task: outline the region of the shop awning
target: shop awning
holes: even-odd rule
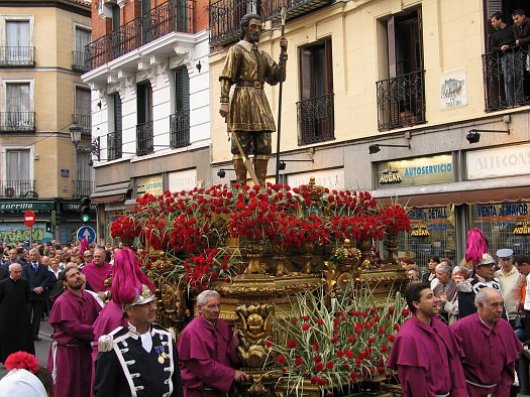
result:
[[[90,196],[93,203],[102,203],[123,202],[126,200],[128,191],[131,189],[130,184],[130,180],[126,182],[116,183],[117,184],[102,186],[96,186],[95,192]]]
[[[382,189],[371,193],[381,202],[384,203],[398,202],[409,206],[420,207],[443,206],[450,204],[460,205],[463,204],[484,204],[506,202],[530,201],[530,181],[528,177],[517,177],[513,178],[509,178],[481,181],[468,181],[449,184],[409,187],[400,189],[386,190]]]

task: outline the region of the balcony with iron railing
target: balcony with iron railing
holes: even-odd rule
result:
[[[0,198],[29,198],[38,197],[35,191],[35,180],[0,180]]]
[[[194,31],[194,0],[170,0],[152,9],[147,13],[141,17],[134,19],[126,24],[122,25],[119,30],[110,34],[106,35],[87,45],[85,69],[88,71],[103,65],[148,43],[154,40],[173,32],[190,33]]]
[[[107,160],[109,161],[118,159],[122,157],[122,131],[118,130],[107,134]]]
[[[95,182],[92,180],[75,180],[74,183],[74,190],[73,197],[76,198],[80,198],[85,196],[89,196],[94,193]]]
[[[485,90],[485,107],[486,111],[492,111],[512,108],[530,104],[530,80],[524,77],[527,75],[525,68],[527,60],[527,54],[521,51],[520,47],[516,47],[505,53],[495,52],[486,53],[482,56],[483,60],[483,70]]]
[[[0,67],[31,67],[35,66],[35,47],[31,46],[0,46]]]
[[[81,127],[83,135],[84,134],[91,134],[91,114],[86,112],[86,111],[76,113],[72,114],[72,118],[73,124],[76,124]]]
[[[74,71],[83,73],[86,72],[86,55],[84,50],[82,51],[75,50],[73,51],[72,52],[72,70]]]
[[[154,151],[153,138],[153,122],[149,121],[142,124],[138,124],[136,127],[136,133],[137,145],[136,152],[137,156],[141,156],[149,154]]]
[[[170,148],[179,148],[188,146],[190,143],[190,114],[189,110],[186,110],[170,115]]]
[[[376,82],[378,114],[378,129],[381,131],[426,123],[425,111],[424,70],[406,74]]]
[[[259,14],[266,20],[272,20],[273,24],[280,20],[282,7],[286,7],[286,16],[287,20],[291,19],[310,12],[333,2],[335,0],[270,0],[266,1],[258,0],[218,0],[214,2],[210,2],[209,9],[210,44],[215,45],[225,45],[238,40],[241,31],[240,24],[241,19],[246,13],[253,12]]]
[[[298,145],[304,145],[327,141],[334,139],[334,93],[327,95],[308,99],[297,102],[298,139]]]
[[[35,132],[36,128],[35,123],[35,112],[0,112],[0,133],[13,132]]]

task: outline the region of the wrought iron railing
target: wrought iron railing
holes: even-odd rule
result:
[[[280,17],[282,8],[286,8],[288,19],[307,13],[328,4],[335,0],[269,0],[265,1],[259,0],[219,0],[210,3],[209,10],[210,43],[217,45],[224,45],[238,40],[241,30],[240,25],[240,21],[243,16],[250,12],[257,13],[267,20],[278,21]]]
[[[170,0],[152,9],[147,13],[141,17],[134,19],[126,24],[122,25],[119,30],[96,40],[87,45],[86,52],[86,61],[85,66],[86,70],[91,70],[100,66],[129,52],[134,50],[147,43],[172,32],[192,33],[194,30],[194,20],[193,16],[194,4],[194,0]]]
[[[74,51],[76,50],[72,51],[72,70],[79,72],[85,72],[86,70],[86,60],[85,51]]]
[[[118,159],[122,157],[122,130],[117,131],[113,132],[107,134],[107,161]]]
[[[334,94],[322,96],[297,102],[298,140],[299,145],[305,145],[334,139]]]
[[[190,114],[189,110],[186,110],[170,115],[170,148],[178,148],[188,146],[190,143]]]
[[[35,65],[35,47],[31,46],[0,46],[0,67],[26,67]]]
[[[35,112],[0,112],[0,132],[35,132]]]
[[[75,180],[74,183],[74,190],[73,197],[75,198],[79,198],[85,196],[90,196],[94,191],[94,181],[92,180]]]
[[[424,71],[419,71],[402,75],[392,78],[376,82],[378,114],[378,130],[386,130],[426,123],[425,110]]]
[[[0,198],[22,198],[28,197],[30,198],[38,196],[35,191],[35,180],[0,180]]]
[[[521,51],[518,46],[505,53],[496,52],[488,53],[483,55],[483,71],[485,90],[485,105],[486,111],[492,111],[516,107],[530,104],[530,89],[527,82],[525,81],[527,54]]]
[[[82,133],[89,134],[91,133],[91,114],[88,114],[85,112],[81,113],[76,113],[72,114],[72,117],[73,123],[79,125],[82,129]]]
[[[237,40],[241,32],[240,23],[241,18],[247,13],[252,11],[256,12],[258,5],[258,0],[219,0],[209,5],[210,44],[224,45]]]
[[[154,122],[150,121],[145,123],[136,125],[136,129],[137,147],[136,152],[137,156],[141,156],[146,155],[154,151],[153,140],[153,123]]]

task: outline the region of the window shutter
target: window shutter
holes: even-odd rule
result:
[[[300,75],[301,83],[300,81],[301,91],[301,100],[311,99],[311,76],[312,66],[311,68],[312,60],[312,54],[311,49],[306,47],[300,49]]]
[[[176,112],[186,111],[190,109],[189,77],[188,72],[186,67],[180,67],[175,71],[176,75],[175,77],[176,83]]]
[[[121,131],[122,129],[122,106],[121,99],[119,93],[115,92],[113,95],[114,115],[113,119],[114,123],[114,131]]]

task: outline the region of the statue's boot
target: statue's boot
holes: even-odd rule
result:
[[[235,170],[236,176],[237,181],[241,188],[243,186],[247,183],[247,170],[245,166],[244,161],[241,157],[238,157],[234,156],[233,161],[233,165]]]
[[[267,155],[256,155],[254,161],[254,167],[257,178],[260,185],[263,189],[266,187],[267,168],[269,156]]]

